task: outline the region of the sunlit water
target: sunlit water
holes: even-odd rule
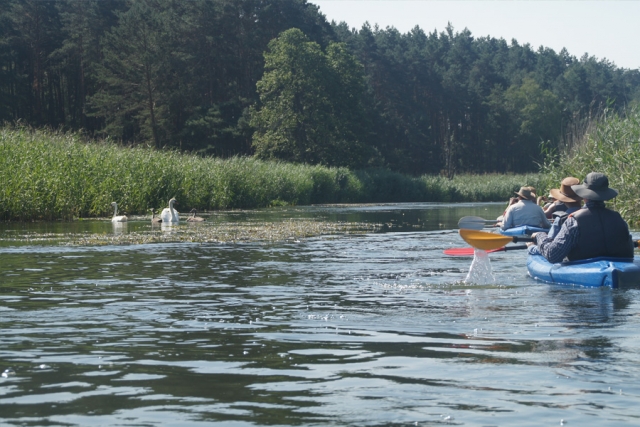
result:
[[[497,216],[502,205],[404,205],[287,209],[214,215],[204,226],[256,217],[278,220],[293,217],[312,217],[340,221],[369,221],[385,225],[379,233],[319,237],[278,244],[163,244],[81,247],[36,242],[44,233],[122,232],[149,227],[147,221],[131,222],[126,229],[113,230],[108,222],[36,225],[5,224],[1,226],[0,363],[0,426],[70,426],[303,425],[395,425],[532,426],[639,425],[640,413],[640,291],[564,287],[540,283],[526,276],[526,250],[484,254],[490,270],[477,278],[469,277],[473,257],[447,257],[443,249],[467,246],[455,230],[461,215]]]

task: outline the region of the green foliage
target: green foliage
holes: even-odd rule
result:
[[[168,118],[170,87],[170,53],[175,53],[169,42],[170,37],[166,33],[166,28],[170,26],[166,19],[167,13],[164,2],[153,0],[138,0],[130,3],[130,7],[126,12],[119,14],[119,25],[113,28],[105,37],[104,59],[97,67],[97,79],[103,82],[102,87],[89,99],[90,115],[104,118],[106,125],[102,133],[121,139],[137,139],[150,142],[155,148],[160,148],[168,133]],[[130,137],[132,132],[139,135],[137,138]]]
[[[423,174],[454,176],[461,173],[534,172],[545,155],[562,144],[584,119],[605,106],[618,112],[640,98],[640,70],[617,69],[612,63],[585,55],[577,59],[565,50],[559,52],[489,37],[474,37],[469,29],[457,32],[449,25],[444,31],[427,33],[417,27],[404,34],[391,27],[383,29],[367,24],[357,31],[344,24],[329,24],[316,5],[306,0],[208,0],[186,1],[162,0],[0,0],[0,121],[74,130],[128,145],[139,144],[223,157],[259,155],[264,158],[334,166],[381,167],[415,176]],[[253,118],[248,112],[255,105]]]
[[[608,203],[622,214],[625,219],[635,226],[640,225],[640,108],[631,108],[624,114],[618,114],[606,109],[601,115],[593,120],[581,139],[578,143],[564,151],[557,163],[546,165],[541,172],[547,177],[546,188],[556,187],[565,176],[573,176],[583,180],[587,174],[594,171],[604,173],[608,176],[611,187],[619,190],[619,196]]]
[[[353,57],[346,52],[344,46],[333,43],[329,45],[325,54],[318,43],[310,41],[299,29],[291,29],[284,32],[269,44],[269,49],[265,56],[265,73],[257,85],[261,103],[251,113],[251,124],[255,129],[253,144],[257,157],[265,159],[280,159],[292,162],[339,166],[360,167],[367,152],[362,140],[366,120],[363,116],[363,105],[364,85],[361,69]]]
[[[547,47],[534,52],[529,45],[490,38],[473,38],[469,30],[456,33],[450,25],[441,33],[434,32],[427,34],[417,27],[405,35],[392,28],[382,29],[365,25],[358,31],[351,31],[344,25],[335,25],[334,29],[340,40],[347,43],[364,67],[376,114],[375,129],[376,145],[391,168],[412,173],[447,174],[477,172],[534,171],[543,159],[539,144],[555,147],[561,144],[567,130],[611,100],[615,101],[611,107],[620,110],[638,94],[633,89],[640,81],[640,70],[618,70],[605,60],[600,61],[588,56],[577,59],[564,50],[558,54]]]
[[[512,139],[518,142],[510,154],[518,159],[513,164],[518,169],[528,169],[532,161],[539,163],[543,160],[544,150],[549,150],[553,140],[557,146],[560,138],[560,124],[561,114],[558,99],[551,91],[542,89],[532,78],[526,77],[521,84],[511,86],[506,92],[504,98],[504,105],[507,115],[511,118],[510,122],[520,124],[513,131]],[[546,144],[542,148],[541,144]]]
[[[176,197],[178,211],[186,212],[194,207],[200,210],[264,207],[282,205],[303,205],[325,203],[505,201],[522,185],[537,185],[537,175],[461,175],[452,180],[437,176],[411,177],[384,169],[369,169],[354,171],[344,168],[305,165],[238,157],[228,159],[206,158],[167,151],[161,152],[141,147],[120,147],[108,141],[92,142],[78,134],[20,128],[0,128],[0,167],[4,173],[3,185],[0,189],[0,220],[49,220],[85,217],[108,216],[112,214],[110,203],[116,201],[121,212],[131,215],[147,215],[150,208],[158,209],[166,206],[170,198]]]

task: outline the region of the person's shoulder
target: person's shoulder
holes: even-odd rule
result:
[[[563,227],[565,227],[572,228],[578,224],[577,220],[574,215],[575,214],[570,214],[568,215],[567,216],[565,220],[564,218]]]
[[[611,212],[613,213],[611,214],[617,221],[621,221],[626,223],[622,216],[619,212],[612,209],[609,209],[610,213]]]
[[[572,217],[574,217],[589,214],[590,212],[590,210],[585,206],[569,214]]]
[[[610,211],[610,212],[614,212],[615,214],[616,215],[621,216],[621,214],[617,211],[613,209],[606,207],[608,208],[604,208],[606,209]]]
[[[523,205],[521,201],[519,201],[507,207],[506,212],[508,212],[514,210],[520,209]]]
[[[566,216],[570,214],[565,211],[555,211],[554,213],[553,211],[552,217],[557,220],[558,219]]]

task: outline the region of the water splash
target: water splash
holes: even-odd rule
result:
[[[488,254],[486,251],[479,249],[474,249],[474,258],[473,260],[467,276],[464,281],[464,283],[468,284],[472,283],[482,285],[495,283],[495,278],[493,274]]]

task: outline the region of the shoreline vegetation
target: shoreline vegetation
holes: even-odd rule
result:
[[[540,168],[541,188],[545,189],[556,188],[564,177],[573,176],[583,180],[588,173],[594,171],[605,173],[609,179],[611,187],[619,191],[618,196],[606,204],[619,212],[632,229],[640,227],[640,106],[628,108],[624,113],[618,114],[612,110],[606,109],[586,123],[584,129],[575,132],[576,140],[568,144],[554,156],[549,156],[546,163]]]
[[[537,186],[540,179],[539,174],[507,175],[460,175],[450,179],[440,176],[412,177],[383,169],[350,170],[346,168],[304,165],[242,157],[224,159],[179,153],[175,151],[160,151],[145,147],[124,147],[107,140],[93,141],[77,133],[6,126],[0,130],[0,167],[3,171],[4,184],[0,189],[0,221],[47,221],[107,217],[113,213],[110,202],[117,201],[119,212],[130,215],[149,215],[149,209],[163,210],[172,196],[177,199],[176,209],[184,213],[195,207],[199,212],[226,209],[246,209],[276,206],[348,203],[440,202],[473,202],[506,201],[522,184]]]
[[[522,185],[533,185],[542,196],[568,175],[582,179],[591,171],[601,171],[609,176],[610,186],[619,190],[619,195],[608,204],[620,212],[633,229],[640,224],[640,108],[630,108],[623,115],[607,110],[589,122],[573,141],[558,152],[549,155],[537,174],[514,174],[458,175],[451,179],[441,176],[426,175],[414,177],[380,168],[359,170],[260,160],[249,157],[217,158],[157,150],[141,146],[125,147],[108,140],[93,140],[75,133],[8,125],[0,128],[0,167],[3,172],[3,184],[0,188],[0,221],[48,221],[111,217],[111,202],[117,201],[120,212],[130,215],[148,215],[151,208],[159,212],[173,196],[178,200],[177,209],[184,213],[195,207],[199,212],[232,209],[247,209],[295,205],[412,202],[480,202],[505,201]]]

